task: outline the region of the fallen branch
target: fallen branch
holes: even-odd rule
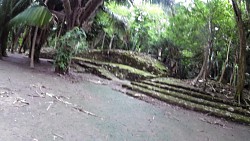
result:
[[[21,107],[29,105],[29,104],[24,98],[18,97],[17,97],[15,101],[14,100],[13,104],[19,103],[23,104],[18,106],[19,107]]]
[[[44,93],[41,93],[40,95],[40,93],[36,91],[36,93],[39,97],[44,98],[45,98]]]
[[[77,106],[74,106],[73,109],[75,109],[80,112],[82,112],[95,117],[99,117],[93,113],[92,113],[81,108]]]
[[[52,105],[53,103],[53,101],[51,102],[50,103],[46,110],[48,111]]]
[[[61,135],[54,133],[52,133],[53,135],[62,139],[64,139]]]
[[[71,105],[73,104],[63,99],[63,96],[57,96],[53,94],[49,93],[45,93],[45,95],[55,99],[58,101],[63,103],[67,105]]]

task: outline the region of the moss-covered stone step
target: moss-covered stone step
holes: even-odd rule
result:
[[[208,93],[210,92],[203,91],[199,89],[189,85],[182,83],[184,82],[178,79],[163,77],[159,78],[151,79],[150,81],[161,84],[168,85],[170,86],[179,88],[189,90],[195,92],[201,93],[207,95],[213,95],[213,93]]]
[[[223,99],[228,99],[225,96],[217,93],[216,94],[209,92],[204,91],[200,89],[189,85],[183,82],[182,80],[171,78],[161,77],[163,78],[155,78],[150,80],[150,81],[161,84],[166,85],[173,86],[171,87],[176,87],[182,89],[184,89],[192,91],[206,95],[208,95],[216,97]],[[243,108],[245,109],[249,109],[249,106],[244,105],[240,104],[240,105],[236,102],[232,100],[227,100],[225,101],[224,102],[224,103],[229,104],[234,106],[238,106]]]
[[[132,82],[131,84],[141,88],[150,90],[158,92],[165,95],[169,95],[175,97],[188,101],[195,103],[212,107],[220,109],[239,114],[245,115],[250,117],[250,111],[242,108],[240,107],[236,107],[222,103],[215,102],[212,100],[206,100],[202,98],[193,97],[192,95],[188,95],[174,91],[162,89],[162,88],[155,87],[147,84],[144,84],[136,82]]]
[[[175,97],[170,95],[165,95],[155,91],[147,89],[132,85],[125,85],[124,83],[123,87],[141,93],[145,94],[154,98],[158,99],[167,103],[176,105],[189,109],[206,113],[208,113],[211,115],[224,118],[232,121],[249,124],[250,126],[250,117],[243,115],[235,113],[229,112],[231,111],[224,110],[217,108],[209,106],[203,105],[189,101],[184,100],[180,98]]]
[[[147,71],[151,73],[152,74],[160,76],[168,76],[169,71],[168,70],[164,64],[156,59],[155,59],[148,55],[140,53],[130,51],[120,50],[90,50],[76,55],[76,57],[83,58],[87,58],[93,60],[104,62],[108,62],[126,65],[141,70]],[[42,48],[40,55],[41,58],[52,59],[56,56],[56,50],[53,48]]]
[[[137,92],[130,90],[127,89],[126,92],[122,92],[128,95],[129,96],[142,100],[144,100],[144,99],[147,95]]]
[[[78,62],[77,64],[85,68],[86,70],[86,72],[92,73],[102,78],[109,80],[113,80],[114,78],[114,76],[108,71],[103,68],[87,63],[83,62]]]
[[[79,63],[81,62],[91,64],[94,66],[102,67],[114,74],[117,77],[121,79],[136,80],[141,80],[146,79],[155,78],[156,76],[148,72],[131,67],[126,65],[113,63],[97,61],[96,60],[92,60],[85,58],[73,57],[73,59],[72,59],[75,63]]]
[[[185,89],[178,87],[177,87],[174,85],[170,85],[159,83],[155,83],[157,82],[151,81],[146,80],[144,81],[140,82],[146,84],[159,88],[161,88],[167,90],[178,92],[180,93],[189,95],[197,98],[201,98],[207,100],[215,102],[217,102],[225,104],[236,107],[241,107],[236,103],[232,102],[225,99],[222,99],[218,97],[213,96],[215,95],[210,95],[206,94],[191,90]]]
[[[114,63],[121,64],[133,67],[138,69],[141,70],[147,71],[155,75],[167,76],[168,72],[168,71],[164,64],[157,60],[147,55],[139,53],[129,51],[119,50],[90,50],[87,52],[76,55],[79,57],[83,58],[87,58],[100,61],[110,62]]]
[[[148,79],[156,77],[156,76],[151,74],[151,73],[144,71],[128,66],[120,64],[108,63],[110,64],[106,64],[105,67],[111,72],[115,74],[118,78],[132,80],[141,80]]]
[[[167,103],[161,100],[156,99],[158,98],[153,98],[150,96],[137,92],[132,90],[126,89],[127,90],[122,92],[129,96],[133,97],[137,99],[142,100],[145,102],[155,105],[159,105],[157,106],[161,105],[163,106],[164,104],[164,106],[169,103]]]

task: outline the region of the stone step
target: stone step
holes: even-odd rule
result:
[[[142,88],[158,92],[164,95],[168,95],[182,99],[188,101],[199,104],[209,106],[216,108],[218,108],[222,110],[227,110],[227,111],[239,114],[245,115],[250,117],[250,111],[242,108],[241,107],[237,107],[222,103],[213,101],[213,99],[207,100],[199,97],[195,97],[192,95],[182,93],[170,90],[168,90],[160,88],[150,85],[142,83],[134,82],[131,83],[131,84]]]
[[[215,97],[215,94],[210,94],[202,93],[195,91],[194,91],[191,89],[185,89],[178,87],[177,87],[174,85],[170,86],[170,85],[158,83],[151,81],[142,81],[141,83],[147,84],[155,87],[160,88],[167,90],[173,91],[185,94],[190,95],[197,98],[201,98],[207,100],[220,103],[226,104],[236,107],[240,107],[237,103],[229,101],[228,100],[217,97]]]
[[[200,112],[207,113],[210,115],[217,116],[215,117],[220,117],[231,120],[232,121],[249,124],[250,126],[250,117],[240,114],[234,113],[230,111],[217,108],[214,107],[201,104],[185,100],[184,99],[173,96],[160,93],[153,90],[151,90],[137,86],[133,85],[125,85],[124,83],[123,87],[124,87],[132,91],[133,91],[145,94],[151,97],[158,99],[167,103],[172,104],[189,109]]]
[[[117,77],[121,79],[136,80],[141,80],[155,78],[156,76],[148,72],[131,67],[126,65],[113,63],[104,62],[87,59],[85,58],[73,57],[72,61],[78,64],[85,63],[91,64],[88,66],[93,68],[97,67],[101,67],[107,70],[112,73]]]

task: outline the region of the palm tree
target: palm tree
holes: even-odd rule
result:
[[[9,21],[14,17],[24,10],[31,4],[32,0],[0,0],[0,58],[7,55],[6,52],[7,41],[10,29],[11,28],[7,28]]]
[[[26,25],[35,27],[35,31],[32,43],[31,54],[31,62],[30,67],[33,68],[34,68],[34,61],[35,45],[38,31],[39,27],[43,27],[47,24],[48,24],[52,17],[52,15],[48,9],[45,7],[38,4],[40,3],[32,3],[27,9],[20,13],[16,16],[8,23],[8,27],[12,27],[16,25]]]

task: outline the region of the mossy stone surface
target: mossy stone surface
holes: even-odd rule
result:
[[[140,70],[147,71],[155,75],[166,76],[168,75],[168,71],[164,64],[157,60],[147,55],[139,53],[129,51],[119,50],[90,50],[90,51],[76,55],[79,57],[87,58],[95,60],[103,61],[104,62],[108,62],[126,65],[129,66],[136,68]]]

